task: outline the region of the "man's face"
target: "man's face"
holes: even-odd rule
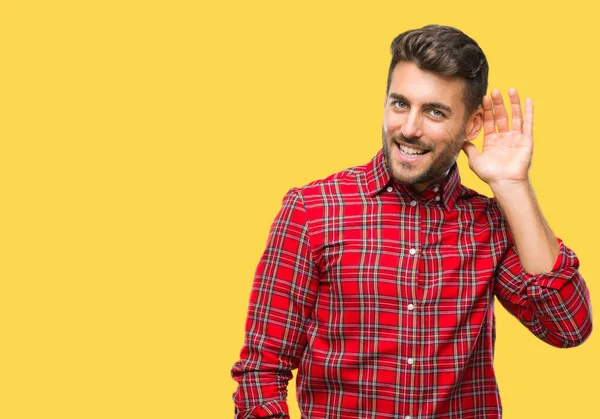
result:
[[[445,77],[419,69],[413,62],[399,62],[393,71],[384,114],[383,135],[383,146],[387,165],[394,179],[399,183],[412,185],[414,190],[421,192],[431,184],[441,182],[445,177],[458,156],[465,138],[465,106],[462,100],[463,94],[463,81],[456,77]]]

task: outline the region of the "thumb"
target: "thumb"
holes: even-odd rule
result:
[[[465,153],[466,154],[470,164],[481,155],[481,154],[477,148],[473,143],[469,141],[465,141],[462,146],[462,149]]]

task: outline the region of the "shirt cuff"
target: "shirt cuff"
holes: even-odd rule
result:
[[[281,400],[272,400],[251,408],[252,409],[240,410],[237,406],[235,409],[235,419],[271,418],[289,418],[289,413],[287,403]]]
[[[575,276],[579,266],[579,261],[575,254],[572,250],[565,246],[562,240],[558,238],[559,248],[559,252],[553,268],[550,272],[535,274],[528,273],[521,267],[521,276],[522,282],[521,291],[525,291],[529,285],[532,285],[559,290],[569,281]]]

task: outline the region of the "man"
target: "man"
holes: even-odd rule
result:
[[[303,418],[402,418],[501,418],[502,409],[492,363],[495,333],[494,296],[537,337],[559,348],[579,345],[589,336],[592,327],[589,295],[574,253],[555,236],[539,210],[528,176],[533,147],[533,102],[527,99],[522,113],[518,91],[510,89],[511,124],[500,92],[494,90],[487,96],[487,60],[476,42],[455,28],[433,25],[400,34],[393,42],[384,115],[382,150],[366,165],[354,167],[288,192],[270,231],[268,243],[257,269],[249,307],[245,344],[231,374],[240,384],[234,396],[237,418],[289,417],[285,400],[292,369],[297,368],[297,397]],[[461,185],[456,160],[461,149],[467,154],[470,168],[491,187],[495,198],[487,198]],[[483,128],[485,138],[481,152],[471,143]]]

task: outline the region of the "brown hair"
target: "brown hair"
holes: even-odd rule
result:
[[[484,53],[475,41],[459,30],[453,27],[436,25],[429,25],[420,29],[410,30],[402,33],[393,40],[391,46],[392,59],[389,67],[386,92],[389,93],[392,73],[398,62],[405,61],[412,62],[422,69],[444,76],[458,76],[464,80],[464,90],[463,101],[466,107],[467,115],[474,111],[480,104],[487,90],[488,82],[488,64]]]

